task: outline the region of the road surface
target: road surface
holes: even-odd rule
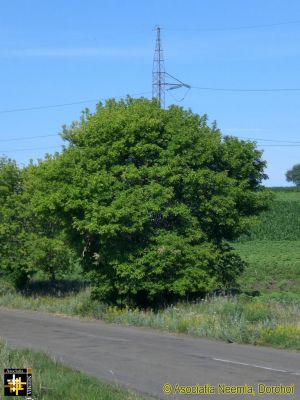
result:
[[[9,344],[19,347],[27,347],[44,351],[66,364],[104,380],[119,384],[125,387],[163,399],[273,399],[300,399],[300,353],[252,346],[226,343],[177,335],[141,328],[120,326],[99,321],[90,321],[52,315],[40,312],[15,310],[0,308],[0,336],[6,339]],[[265,391],[273,391],[289,392],[294,389],[294,396],[287,394],[258,394],[258,384]],[[182,391],[198,391],[198,396],[183,394]],[[165,386],[166,392],[171,390],[171,394],[163,394],[162,387],[167,383],[172,386]],[[257,395],[243,395],[254,390]],[[16,368],[21,366],[6,366]]]

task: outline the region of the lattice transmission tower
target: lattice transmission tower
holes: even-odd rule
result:
[[[190,85],[184,83],[171,75],[165,71],[164,63],[164,59],[161,40],[161,28],[157,25],[154,30],[156,30],[156,41],[152,73],[152,97],[156,98],[163,109],[165,106],[165,91],[177,89],[183,87],[190,89]],[[175,82],[166,82],[166,76],[172,79]]]

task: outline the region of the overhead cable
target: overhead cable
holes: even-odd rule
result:
[[[165,31],[181,31],[179,32],[186,31],[204,31],[202,32],[209,31],[224,31],[241,30],[256,29],[261,28],[265,28],[278,26],[295,24],[299,24],[300,20],[290,20],[292,21],[287,21],[275,23],[260,24],[254,25],[249,25],[226,27],[221,27],[201,28],[197,27],[193,28],[161,28]]]
[[[0,114],[9,113],[37,110],[55,108],[69,106],[88,103],[92,103],[98,102],[102,100],[103,101],[107,100],[107,98],[96,98],[98,99],[93,99],[77,101],[76,102],[64,103],[49,105],[36,106],[23,108],[17,108],[5,110],[0,110]],[[146,91],[148,92],[144,92],[132,94],[127,94],[130,96],[138,96],[151,93],[150,91]],[[117,99],[120,98],[124,98],[124,94],[123,96],[112,97]]]
[[[235,92],[277,92],[296,91],[300,91],[300,88],[252,88],[254,89],[248,88],[227,88],[207,87],[191,86],[191,88],[200,90],[215,91]]]

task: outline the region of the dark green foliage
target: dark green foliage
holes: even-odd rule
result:
[[[29,282],[28,283],[21,293],[25,296],[31,298],[51,296],[55,298],[59,298],[70,297],[77,295],[76,294],[84,292],[89,286],[89,282],[76,278],[78,279],[58,279],[54,281],[47,279],[42,280],[40,279],[34,279]],[[1,293],[1,284],[0,286],[0,295]]]
[[[69,143],[62,153],[47,158],[36,167],[31,166],[28,170],[32,187],[30,201],[37,215],[45,215],[59,218],[70,242],[81,256],[84,267],[89,273],[94,285],[94,296],[109,302],[124,304],[155,304],[209,290],[233,285],[236,277],[243,268],[243,263],[226,242],[234,239],[251,227],[253,216],[265,209],[270,196],[260,185],[265,164],[254,144],[229,137],[222,139],[219,130],[207,126],[207,119],[175,106],[163,111],[155,101],[129,99],[118,102],[111,100],[104,105],[99,104],[95,114],[84,113],[80,121],[64,129],[63,136]]]
[[[292,169],[287,171],[286,174],[286,178],[288,182],[292,182],[298,187],[300,187],[300,164],[295,164]]]

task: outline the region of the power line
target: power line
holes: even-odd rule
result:
[[[252,89],[246,88],[223,88],[209,87],[205,87],[191,86],[191,88],[200,90],[215,91],[234,92],[276,92],[295,91],[300,91],[300,88],[269,88],[271,89],[261,88]]]
[[[3,150],[1,151],[0,149],[0,154],[11,152],[25,151],[40,150],[44,150],[57,148],[57,149],[61,147],[62,146],[51,146],[47,147],[31,148],[14,149],[7,150]]]
[[[255,89],[243,88],[224,88],[208,87],[190,86],[185,84],[181,86],[185,86],[194,89],[208,91],[236,92],[299,92],[300,88],[272,88],[268,89],[264,88],[260,89],[259,88]],[[19,112],[34,111],[38,110],[56,108],[75,105],[81,104],[92,103],[98,102],[102,100],[104,101],[108,99],[101,98],[89,100],[76,101],[78,102],[63,103],[51,105],[46,105],[30,107],[10,109],[6,110],[0,110],[0,114]],[[136,96],[148,94],[152,92],[148,91],[144,92],[132,94],[129,96]],[[125,96],[119,96],[113,98],[117,99]]]
[[[19,108],[4,110],[0,110],[0,114],[18,112],[29,111],[45,109],[55,108],[69,106],[88,103],[94,102],[92,103],[98,102],[102,100],[108,100],[104,98],[99,98],[97,99],[84,100],[73,102],[67,103],[63,103],[51,105],[34,106],[34,107]],[[137,93],[129,95],[132,96],[138,96],[151,93],[150,91],[146,91],[146,92]],[[125,95],[122,96],[113,97],[117,99],[125,97],[124,96]]]
[[[64,103],[52,105],[47,105],[30,107],[26,108],[20,108],[5,110],[0,110],[0,114],[8,113],[19,112],[28,111],[45,109],[62,107],[80,104],[95,102],[99,101],[99,99],[95,99],[91,100],[85,100],[76,102],[68,103]]]
[[[269,147],[300,147],[300,144],[257,144],[258,146]]]
[[[4,142],[19,141],[31,139],[35,139],[40,138],[50,137],[59,136],[59,134],[50,134],[46,135],[42,135],[32,136],[22,137],[18,137],[7,139],[0,139],[0,142]]]
[[[227,135],[226,133],[226,136],[234,136],[240,139],[245,139],[250,140],[261,141],[274,142],[283,143],[296,144],[300,144],[300,141],[283,140],[271,139],[265,139],[249,137],[243,137],[232,135]]]
[[[30,148],[15,149],[5,150],[0,150],[0,154],[2,154],[10,152],[29,151],[42,150],[57,149],[61,149],[62,145],[58,146],[50,146],[46,147]],[[299,144],[257,144],[257,146],[264,147],[300,147],[300,144],[298,141]]]
[[[209,31],[223,31],[242,30],[255,29],[260,28],[264,28],[278,26],[294,24],[299,24],[300,20],[291,20],[293,21],[289,21],[274,23],[265,24],[249,25],[240,26],[232,27],[225,27],[205,28],[173,28],[175,29],[169,28],[161,28],[167,31],[204,31],[202,32]]]
[[[236,137],[240,139],[247,140],[263,141],[279,143],[294,144],[300,144],[300,141],[287,140],[269,139],[260,138],[248,137],[243,137],[226,133],[222,133],[223,136],[232,136]],[[42,138],[51,137],[60,137],[60,134],[48,134],[46,135],[28,136],[22,137],[18,137],[7,139],[0,139],[0,142],[22,141],[26,140]]]

